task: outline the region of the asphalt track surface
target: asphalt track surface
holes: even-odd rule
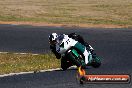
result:
[[[97,28],[99,29],[94,28],[90,29],[91,28],[74,28],[54,27],[42,27],[28,26],[8,25],[0,25],[0,51],[3,52],[12,52],[41,53],[45,53],[49,52],[48,40],[48,35],[53,32],[62,33],[68,33],[75,32],[83,36],[85,40],[89,42],[94,48],[98,56],[102,57],[102,65],[100,68],[96,68],[88,67],[87,70],[87,74],[130,74],[132,77],[132,29],[122,29],[124,28],[118,29],[105,29]],[[42,72],[38,73],[21,75],[11,76],[0,78],[0,88],[132,88],[132,87],[131,83],[127,84],[89,84],[79,85],[76,80],[76,69],[70,69],[66,71],[64,71],[58,70],[50,72]]]

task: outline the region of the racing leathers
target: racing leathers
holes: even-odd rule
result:
[[[75,33],[70,33],[68,36],[73,39],[74,39],[86,47],[88,51],[91,51],[91,54],[94,50],[91,45],[90,45],[86,42],[84,40],[82,36]]]
[[[89,44],[85,42],[83,38],[79,35],[76,34],[76,33],[72,33],[68,35],[63,34],[64,36],[64,38],[71,38],[75,40],[76,41],[77,41],[83,45],[87,47],[86,48],[83,53],[83,54],[85,58],[85,64],[88,64],[89,62],[89,58],[88,57],[91,52],[89,51],[93,51],[93,49]],[[59,59],[61,58],[61,54],[57,51],[57,48],[59,48],[59,44],[57,44],[61,41],[58,41],[58,43],[51,45],[50,46],[51,51],[55,54],[56,58]],[[62,56],[62,58],[63,58],[63,57]]]

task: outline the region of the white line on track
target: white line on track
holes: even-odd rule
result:
[[[10,52],[8,52],[0,52],[0,54],[6,54]]]
[[[11,53],[14,54],[19,54],[24,55],[29,54],[31,53]],[[0,54],[7,54],[11,52],[9,52],[0,52]],[[34,55],[40,55],[38,54],[31,54]]]
[[[54,69],[50,69],[37,71],[33,71],[25,72],[13,73],[6,74],[0,75],[0,78],[10,76],[18,75],[31,74],[42,72],[46,72],[57,71],[58,69],[58,71],[62,69],[60,68],[56,68]],[[72,66],[68,69],[76,69],[78,67],[74,66]]]
[[[49,69],[45,70],[35,71],[24,72],[16,73],[12,73],[1,75],[0,74],[0,78],[8,76],[20,75],[25,74],[29,74],[41,72],[48,72],[52,71],[61,70],[61,68],[57,68],[55,69]]]

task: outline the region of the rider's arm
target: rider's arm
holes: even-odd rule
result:
[[[86,42],[84,40],[82,36],[75,33],[72,33],[68,34],[68,36],[69,37],[76,40],[77,41],[84,45],[85,45]]]
[[[68,34],[69,37],[73,39],[74,39],[79,42],[83,45],[87,47],[88,50],[93,50],[91,51],[95,50],[90,46],[92,45],[90,45],[85,41],[84,40],[82,36],[78,34],[74,33],[72,33]]]
[[[54,45],[50,45],[50,48],[52,52],[53,52],[57,59],[60,59],[61,57],[61,56],[56,50],[56,46]]]

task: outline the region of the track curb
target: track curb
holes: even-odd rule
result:
[[[13,73],[6,74],[0,75],[0,78],[5,77],[18,75],[22,75],[29,74],[33,74],[41,72],[49,72],[54,71],[61,70],[61,68],[57,68],[55,69],[50,69],[37,71],[33,71],[25,72]]]

